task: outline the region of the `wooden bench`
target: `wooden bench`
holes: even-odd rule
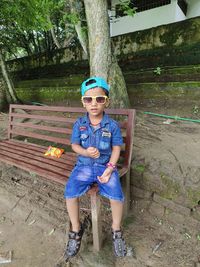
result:
[[[70,136],[72,132],[72,127],[77,118],[86,113],[84,108],[67,107],[45,106],[19,105],[10,105],[8,131],[8,139],[0,141],[0,160],[8,164],[10,164],[43,177],[65,185],[67,180],[76,161],[76,154],[71,151]],[[130,166],[132,154],[134,126],[135,114],[135,110],[131,109],[107,109],[106,113],[118,120],[121,128],[124,141],[124,145],[121,152],[118,168],[120,175],[125,196],[124,212],[125,216],[128,212],[130,201]],[[95,250],[99,251],[101,246],[101,230],[100,199],[95,190],[91,190],[90,194],[91,202],[91,209],[93,236],[93,245]],[[64,148],[66,152],[59,158],[47,157],[43,156],[49,145]]]

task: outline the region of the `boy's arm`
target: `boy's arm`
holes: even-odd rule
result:
[[[120,154],[121,148],[120,146],[113,146],[112,148],[112,152],[109,162],[110,163],[113,165],[116,165],[117,161],[118,162]]]
[[[113,165],[115,166],[118,160],[120,155],[121,147],[119,146],[113,146],[112,148],[112,152],[109,162],[112,165],[107,167],[102,175],[97,177],[100,182],[102,183],[106,183],[108,182],[113,171],[114,170],[112,166]]]
[[[72,150],[78,154],[86,157],[97,158],[101,155],[100,154],[98,150],[99,149],[97,149],[94,147],[89,147],[86,149],[84,149],[81,145],[77,144],[72,144]]]
[[[87,156],[87,150],[82,147],[81,145],[77,144],[72,144],[71,146],[73,151],[77,153],[78,154],[82,155],[83,156]]]

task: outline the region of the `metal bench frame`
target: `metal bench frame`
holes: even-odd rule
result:
[[[66,152],[58,159],[44,156],[47,146],[40,145],[29,142],[25,139],[22,141],[16,139],[16,136],[26,138],[32,138],[52,142],[52,145],[58,144],[57,147],[62,147],[62,145],[71,146],[69,138],[72,132],[72,128],[73,124],[76,120],[78,115],[85,113],[85,108],[68,107],[46,106],[18,105],[14,104],[10,105],[9,114],[8,135],[8,139],[0,141],[0,161],[16,166],[29,172],[33,172],[40,176],[57,182],[64,185],[66,182],[76,161],[76,154],[73,152]],[[107,109],[105,113],[112,115],[118,115],[120,119],[125,117],[124,121],[119,122],[124,134],[124,148],[121,152],[121,157],[124,159],[122,164],[118,166],[118,168],[125,196],[124,211],[124,215],[126,216],[128,212],[130,204],[130,167],[132,155],[134,129],[135,123],[135,109]],[[91,208],[93,239],[93,246],[96,251],[100,251],[102,240],[102,235],[100,207],[101,203],[99,195],[96,191],[91,189],[89,193],[91,201]],[[65,123],[65,127],[43,125],[48,122]],[[25,122],[30,119],[38,120],[40,124]],[[19,113],[19,109],[25,111],[24,113]],[[31,113],[37,112],[40,114],[29,114]],[[54,115],[49,115],[52,111]],[[55,134],[58,136],[51,136]],[[24,120],[19,122],[18,120]]]

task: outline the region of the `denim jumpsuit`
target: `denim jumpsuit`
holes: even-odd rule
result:
[[[99,150],[100,154],[100,158],[94,158],[78,155],[77,162],[70,176],[66,185],[64,194],[65,198],[72,198],[79,197],[87,192],[90,188],[92,184],[97,183],[99,190],[99,194],[109,199],[120,201],[124,201],[124,195],[122,191],[119,175],[117,170],[113,170],[109,180],[107,183],[101,183],[97,178],[97,176],[101,176],[106,168],[106,164],[109,162],[112,151],[112,146],[121,146],[123,143],[123,141],[121,133],[120,128],[117,122],[104,113],[102,120],[100,124],[100,127],[96,129],[91,126],[89,118],[87,113],[84,117],[79,118],[75,123],[73,129],[71,139],[71,144],[78,144],[86,149],[89,147],[95,147]]]

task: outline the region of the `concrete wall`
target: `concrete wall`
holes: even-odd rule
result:
[[[123,67],[125,68],[127,64],[127,62],[131,64],[131,68],[142,68],[160,66],[188,65],[199,64],[200,62],[200,17],[184,20],[176,23],[160,26],[142,31],[139,31],[113,37],[114,48],[114,52],[120,62],[126,63]],[[27,79],[40,77],[59,76],[63,76],[69,73],[85,73],[88,69],[88,62],[80,46],[75,48],[63,49],[56,50],[49,53],[44,53],[7,62],[8,67],[11,72],[20,72],[19,79]],[[180,17],[180,11],[177,7],[175,15]]]
[[[188,8],[187,17],[190,18],[198,16],[200,16],[200,1],[198,0],[188,0],[189,6],[188,4]]]
[[[176,0],[172,0],[171,4],[159,7],[149,10],[141,12],[135,14],[134,17],[128,16],[124,16],[119,18],[115,18],[111,20],[110,31],[111,37],[123,34],[142,30],[147,29],[161,25],[168,24],[182,20],[186,18],[184,14],[180,8],[179,7]],[[113,0],[112,3],[112,7],[119,3],[119,0]]]
[[[199,32],[200,26],[200,18],[198,17],[187,20],[184,20],[176,23],[165,25],[141,31],[134,32],[126,34],[113,37],[113,41],[115,45],[114,49],[117,56],[119,60],[128,63],[132,62],[130,67],[141,68],[154,67],[158,66],[191,65],[200,63],[200,36]]]

